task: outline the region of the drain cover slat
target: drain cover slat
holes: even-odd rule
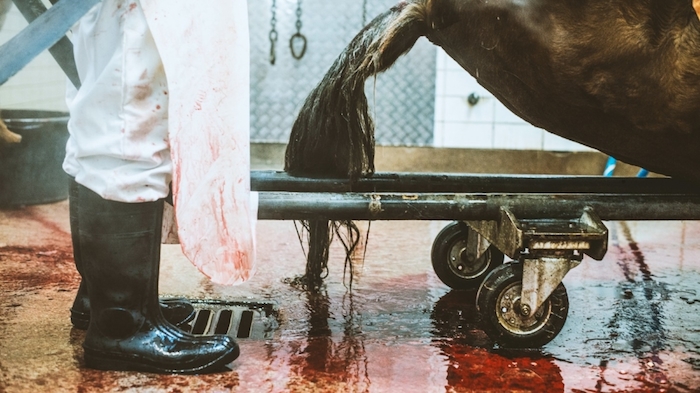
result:
[[[228,334],[231,326],[232,317],[233,315],[233,311],[229,309],[225,309],[220,311],[218,316],[218,320],[215,327],[214,334]]]
[[[275,329],[278,325],[276,308],[272,303],[249,302],[234,302],[219,300],[188,299],[195,309],[195,319],[190,323],[188,331],[192,334],[199,335],[227,334],[235,338],[267,339],[272,337]]]
[[[242,314],[240,320],[237,337],[242,338],[249,338],[250,336],[253,324],[253,312],[249,310],[243,310],[241,314]]]
[[[191,331],[192,334],[201,335],[205,334],[208,329],[212,313],[211,310],[205,309],[201,309],[197,312],[194,324]]]

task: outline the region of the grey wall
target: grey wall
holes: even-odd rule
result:
[[[276,0],[276,29],[278,33],[275,65],[270,65],[271,0],[249,0],[251,43],[251,139],[256,142],[286,142],[297,113],[307,95],[321,79],[337,56],[363,26],[363,6],[366,6],[367,22],[396,3],[395,0],[352,0],[302,0],[301,33],[307,37],[308,43],[306,54],[301,60],[294,59],[290,53],[289,40],[295,32],[297,0]],[[374,80],[370,79],[367,84],[368,101],[373,109],[377,131],[377,144],[423,146],[432,144],[433,136],[435,92],[435,47],[422,37],[410,53],[399,60],[394,67]]]

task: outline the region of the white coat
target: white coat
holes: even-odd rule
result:
[[[68,88],[67,102],[70,113],[69,134],[64,170],[78,182],[107,199],[131,203],[153,201],[167,196],[172,181],[179,239],[184,253],[199,269],[216,283],[233,284],[246,280],[253,274],[255,207],[250,195],[249,122],[249,50],[246,0],[210,0],[198,3],[167,0],[104,0],[83,17],[73,30],[75,56],[82,85],[80,89]]]

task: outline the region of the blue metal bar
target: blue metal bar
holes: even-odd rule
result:
[[[73,53],[73,46],[71,41],[64,35],[52,46],[48,50],[58,64],[71,82],[76,88],[80,88],[80,81],[77,70]],[[14,4],[30,24],[48,10],[41,0],[13,0]],[[52,0],[51,3],[56,3],[56,0]]]
[[[57,43],[76,22],[100,0],[60,0],[53,6],[43,13],[18,34],[0,47],[0,85],[3,84],[43,51]]]

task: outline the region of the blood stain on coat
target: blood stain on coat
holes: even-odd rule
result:
[[[150,84],[151,83],[145,83],[143,84],[135,85],[133,88],[133,99],[136,100],[140,100],[138,101],[144,100],[150,96],[152,92],[152,88]]]

